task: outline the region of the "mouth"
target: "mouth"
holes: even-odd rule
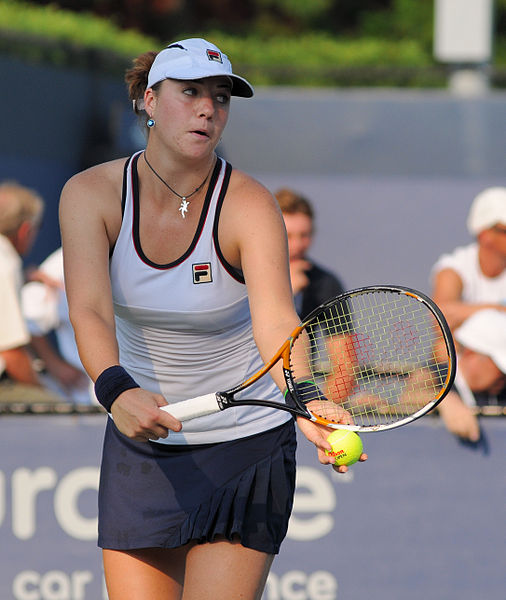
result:
[[[204,139],[208,139],[210,136],[208,132],[204,130],[193,130],[191,133],[198,136],[199,137]]]

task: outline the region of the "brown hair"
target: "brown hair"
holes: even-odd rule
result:
[[[142,104],[139,107],[139,101],[143,99],[145,90],[146,90],[148,81],[148,74],[158,52],[154,51],[149,51],[140,55],[133,60],[133,66],[126,71],[125,76],[125,81],[127,85],[129,98],[133,103],[135,113],[139,114],[143,111]],[[153,89],[157,88],[154,85]]]
[[[33,224],[38,223],[41,219],[44,207],[43,199],[36,192],[13,181],[8,181],[0,184],[0,234],[7,236],[14,235],[24,222],[29,222]]]
[[[311,204],[307,198],[296,192],[288,188],[282,188],[275,192],[274,197],[275,195],[282,212],[288,214],[296,214],[301,213],[307,215],[312,221],[314,217],[314,212]]]

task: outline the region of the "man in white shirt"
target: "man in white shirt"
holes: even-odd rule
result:
[[[457,248],[452,252],[441,256],[432,269],[433,290],[432,294],[433,298],[443,311],[450,326],[453,330],[475,312],[484,308],[494,308],[501,311],[506,311],[506,187],[494,187],[485,190],[476,196],[470,210],[467,223],[469,231],[476,241],[464,247]]]
[[[472,203],[467,222],[469,232],[475,237],[475,241],[469,245],[457,248],[452,252],[441,256],[432,269],[433,298],[442,310],[453,332],[466,323],[466,320],[484,309],[492,309],[506,315],[506,187],[491,187],[478,194]],[[479,434],[478,420],[459,395],[448,396],[441,404],[439,411],[448,429],[454,433],[471,441],[477,441]]]
[[[30,334],[21,310],[20,295],[23,280],[22,261],[21,257],[29,251],[36,237],[43,211],[43,201],[36,193],[14,182],[0,183],[0,370],[0,402],[21,401],[25,402],[54,400],[53,396],[44,390],[38,375],[33,366],[31,357],[27,349],[30,339]]]

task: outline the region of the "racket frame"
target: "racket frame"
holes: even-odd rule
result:
[[[347,291],[321,304],[305,317],[299,328],[299,333],[323,310],[331,306],[340,300],[369,292],[393,292],[411,297],[425,305],[435,318],[442,332],[448,355],[448,369],[445,381],[438,395],[430,402],[414,413],[407,416],[403,419],[390,423],[363,426],[339,424],[329,424],[325,421],[310,413],[312,421],[321,423],[336,429],[345,429],[361,433],[383,431],[394,429],[412,422],[432,411],[446,397],[452,386],[455,378],[457,361],[455,346],[451,332],[445,317],[440,309],[431,298],[419,291],[405,286],[393,285],[373,285],[371,286],[364,286]],[[291,395],[296,397],[296,388],[290,370],[284,377]],[[297,338],[291,335],[292,343]]]

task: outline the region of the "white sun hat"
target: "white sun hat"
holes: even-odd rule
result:
[[[477,195],[473,201],[468,217],[467,222],[469,232],[473,235],[477,235],[482,231],[498,224],[506,225],[506,187],[492,187],[484,190]]]

